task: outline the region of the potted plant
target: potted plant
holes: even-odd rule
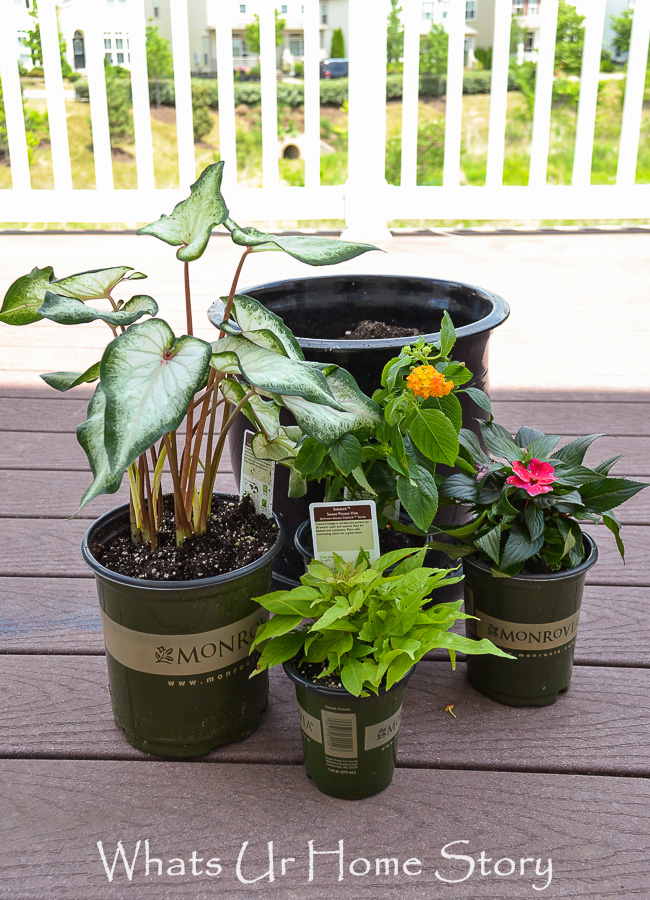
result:
[[[292,330],[307,359],[327,365],[335,363],[350,372],[364,392],[371,394],[378,386],[386,363],[421,334],[427,343],[440,342],[444,312],[450,313],[457,329],[456,357],[474,374],[468,385],[488,392],[488,361],[489,339],[493,330],[505,321],[509,314],[509,306],[500,296],[469,284],[415,276],[343,273],[285,280],[249,287],[245,292],[281,317]],[[287,472],[278,470],[279,499],[276,508],[282,515],[287,534],[287,544],[273,569],[278,582],[288,585],[296,584],[301,570],[301,559],[291,555],[290,544],[297,528],[307,518],[309,502],[322,500],[322,494],[312,482],[308,496],[292,497]],[[460,395],[464,427],[477,430],[475,417],[487,415],[474,407],[469,395]],[[242,421],[233,428],[230,450],[236,477],[239,472]],[[438,520],[441,525],[460,524],[463,520],[463,510],[448,508],[440,510]],[[222,308],[220,304],[211,316],[215,325],[222,321]]]
[[[489,400],[483,391],[469,385],[473,375],[466,365],[450,358],[457,337],[450,315],[446,311],[442,319],[440,342],[428,343],[422,338],[402,348],[398,356],[388,361],[381,375],[381,386],[372,394],[382,419],[374,433],[362,439],[347,434],[341,442],[345,452],[329,452],[313,438],[303,439],[295,458],[287,463],[296,475],[305,478],[302,487],[295,476],[291,481],[295,496],[299,490],[305,493],[307,480],[323,483],[325,501],[365,499],[375,499],[380,534],[387,550],[410,544],[423,545],[438,511],[438,485],[444,480],[437,467],[455,465],[459,449],[458,437],[462,419],[461,399],[465,397],[483,409],[489,409]],[[296,546],[308,561],[312,556],[309,541],[309,520],[297,529]],[[441,565],[445,555],[433,550],[429,565]],[[444,586],[444,599],[453,599],[453,582]]]
[[[99,360],[84,372],[54,372],[41,377],[60,392],[87,383],[98,382],[77,436],[90,462],[94,481],[83,494],[80,509],[98,495],[115,493],[127,472],[131,502],[97,519],[81,544],[83,557],[96,576],[115,719],[133,746],[166,756],[200,755],[220,744],[245,737],[256,728],[268,698],[265,680],[249,681],[249,645],[265,614],[251,598],[269,589],[271,566],[283,538],[278,519],[255,514],[250,501],[214,495],[214,483],[229,429],[241,410],[255,422],[256,439],[268,442],[277,436],[280,408],[299,399],[301,412],[293,436],[301,434],[300,421],[326,421],[330,443],[350,432],[363,436],[373,430],[379,415],[375,406],[337,366],[324,371],[305,363],[294,337],[278,318],[254,300],[235,297],[244,259],[252,252],[281,249],[311,265],[332,264],[367,251],[371,246],[313,237],[276,237],[240,227],[231,219],[220,190],[223,162],[208,167],[174,211],[140,230],[176,247],[183,266],[187,333],[178,338],[163,318],[153,297],[139,294],[126,300],[112,296],[114,291],[146,276],[124,265],[55,278],[52,267],[34,270],[11,284],[0,310],[0,321],[21,326],[45,318],[68,326],[100,319],[108,325],[111,339]],[[214,227],[223,224],[243,250],[225,309],[225,321],[236,304],[244,330],[232,335],[228,323],[213,344],[193,336],[189,263],[202,255]],[[173,490],[165,497],[162,484],[164,470],[170,473]]]
[[[443,532],[454,540],[453,551],[441,543],[440,548],[463,558],[465,610],[474,617],[466,623],[467,634],[474,639],[489,637],[496,645],[514,654],[518,661],[506,668],[499,659],[469,657],[467,665],[469,680],[476,689],[495,700],[514,706],[551,704],[569,687],[582,596],[586,574],[597,561],[597,547],[592,537],[581,529],[581,523],[604,523],[614,535],[621,557],[625,557],[619,523],[612,510],[648,485],[608,474],[620,455],[589,468],[583,464],[586,451],[599,434],[579,438],[556,450],[560,438],[524,425],[514,436],[492,420],[480,424],[484,448],[472,432],[460,430],[460,454],[464,471],[446,478],[439,494],[448,501],[471,506],[473,517],[470,524]]]
[[[461,601],[424,607],[431,592],[445,583],[460,580],[452,571],[423,567],[426,549],[407,548],[382,555],[371,565],[362,553],[354,564],[335,557],[334,570],[313,559],[298,587],[288,591],[277,591],[256,599],[274,617],[258,629],[252,648],[260,652],[255,674],[282,663],[296,689],[306,771],[321,791],[332,796],[355,800],[381,791],[391,782],[395,765],[403,689],[415,664],[434,647],[448,649],[453,666],[456,652],[509,655],[487,640],[475,641],[448,631],[457,620],[468,617],[460,611]]]

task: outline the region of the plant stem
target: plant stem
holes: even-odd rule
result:
[[[187,332],[188,335],[193,335],[192,311],[191,306],[190,284],[189,271],[189,262],[184,262],[184,277],[185,299],[186,312]]]
[[[235,273],[226,305],[223,316],[223,321],[227,322],[229,319],[237,286],[244,262],[246,258],[252,251],[253,247],[247,247],[241,257]],[[219,338],[223,337],[225,333],[221,329],[219,333]]]
[[[186,515],[184,506],[179,474],[175,443],[175,435],[164,434],[163,439],[166,447],[169,460],[174,490],[174,502],[176,525],[176,539],[178,547],[182,545],[186,537],[191,536],[191,527]]]
[[[210,467],[209,495],[211,496],[218,468],[228,432],[235,419],[247,401],[255,394],[255,390],[250,390],[243,397],[226,420],[225,419],[228,412],[228,405],[224,406],[224,411],[221,429]]]

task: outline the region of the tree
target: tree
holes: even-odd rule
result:
[[[255,13],[254,22],[246,26],[245,31],[245,39],[249,49],[254,54],[259,55],[260,51],[260,24],[259,15]],[[281,46],[283,42],[283,35],[286,25],[286,21],[279,18],[278,13],[276,8],[275,15],[276,46]]]
[[[154,82],[156,90],[156,107],[160,108],[160,85],[162,80],[173,76],[173,58],[170,48],[169,41],[160,35],[157,26],[146,25],[146,53],[148,76],[149,80]]]
[[[610,16],[610,26],[614,34],[611,44],[618,57],[624,57],[628,55],[630,47],[632,22],[633,20],[633,10],[628,8],[622,12],[620,16]]]
[[[558,13],[557,32],[555,52],[555,68],[569,75],[579,75],[581,71],[582,57],[584,38],[584,16],[578,15],[574,6],[564,1],[560,0]]]
[[[448,48],[448,35],[442,26],[432,23],[430,32],[421,38],[420,57],[420,71],[440,75],[446,74],[447,70]]]
[[[334,30],[332,37],[331,49],[330,54],[331,58],[340,59],[345,59],[345,46],[343,32],[341,28],[338,28]]]
[[[388,16],[387,39],[387,63],[400,61],[403,57],[404,39],[403,28],[401,22],[400,14],[403,10],[398,5],[399,0],[390,0],[391,6],[391,10]]]
[[[40,28],[40,23],[38,15],[38,8],[36,0],[34,0],[33,9],[29,10],[29,14],[34,20],[35,24],[33,29],[26,32],[26,36],[24,42],[24,46],[29,49],[32,60],[33,66],[38,67],[42,67],[43,63],[43,57]],[[63,76],[67,78],[73,72],[67,60],[67,46],[60,31],[58,32],[60,55],[62,72]]]
[[[113,66],[105,59],[104,65],[106,85],[110,137],[112,144],[121,142],[132,137],[134,132],[132,110],[132,99],[130,73],[118,66]]]

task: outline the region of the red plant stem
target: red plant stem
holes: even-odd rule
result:
[[[235,273],[226,305],[223,316],[223,321],[227,322],[229,318],[238,282],[246,257],[252,252],[253,248],[248,246],[241,257]],[[219,333],[219,338],[223,337],[225,333],[221,329]]]
[[[174,444],[170,438],[170,434],[164,434],[163,440],[167,449],[174,489],[174,502],[176,523],[177,543],[183,543],[178,541],[179,533],[182,539],[191,535],[191,527],[189,522],[185,513],[178,469],[178,463]]]
[[[243,397],[226,420],[226,416],[228,412],[228,404],[224,408],[224,412],[222,422],[222,426],[210,467],[210,477],[211,477],[209,494],[211,495],[226,438],[232,424],[239,413],[248,400],[255,394],[255,390],[250,390]]]

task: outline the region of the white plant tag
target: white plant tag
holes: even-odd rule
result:
[[[275,462],[270,460],[260,460],[253,454],[252,446],[253,432],[248,430],[244,432],[240,485],[240,499],[247,494],[251,497],[256,511],[270,518],[272,514],[274,478],[275,474]]]
[[[372,564],[379,556],[379,541],[375,502],[370,500],[357,501],[312,503],[310,508],[314,553],[314,557],[333,569],[335,553],[346,561],[355,561],[361,549]]]

